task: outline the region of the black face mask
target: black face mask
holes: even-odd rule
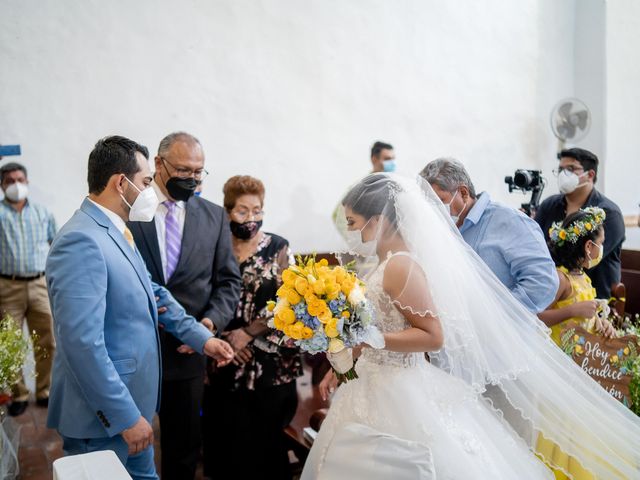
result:
[[[252,238],[257,234],[261,227],[263,222],[262,221],[251,221],[243,223],[240,223],[233,221],[230,222],[230,229],[233,235],[239,239],[244,240],[248,240]]]
[[[172,198],[178,201],[188,201],[194,193],[199,183],[193,178],[188,178],[170,177],[166,184],[167,191]]]

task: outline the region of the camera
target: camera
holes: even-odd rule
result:
[[[523,211],[529,216],[533,216],[539,204],[541,195],[546,183],[541,171],[539,170],[517,169],[513,176],[505,176],[505,182],[509,187],[510,194],[515,190],[519,190],[523,193],[532,192],[532,196],[530,202],[521,204]]]

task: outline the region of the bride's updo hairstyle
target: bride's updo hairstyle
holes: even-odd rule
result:
[[[397,221],[396,210],[392,199],[396,192],[401,190],[400,186],[388,176],[384,174],[371,174],[363,179],[348,192],[342,201],[342,205],[351,209],[355,213],[362,216],[367,220],[378,215],[383,215],[393,227],[397,227]]]

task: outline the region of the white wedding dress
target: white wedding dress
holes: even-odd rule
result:
[[[484,397],[475,393],[463,380],[454,377],[427,362],[423,353],[402,353],[366,348],[355,366],[359,378],[341,385],[334,396],[331,407],[305,464],[302,479],[338,480],[415,479],[536,479],[553,478],[552,474],[504,420],[487,405]],[[382,278],[388,259],[378,266],[367,281],[368,295],[375,308],[378,327],[384,332],[401,331],[411,326],[382,289]]]

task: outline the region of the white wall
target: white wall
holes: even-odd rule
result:
[[[502,179],[517,167],[544,168],[548,176],[555,163],[556,142],[549,128],[548,113],[558,99],[574,94],[574,34],[577,8],[574,0],[490,0],[467,2],[425,0],[281,0],[97,1],[0,0],[0,142],[22,144],[22,161],[30,168],[34,199],[45,202],[63,223],[78,206],[86,191],[86,158],[97,138],[116,133],[141,141],[154,152],[161,137],[174,130],[187,130],[203,140],[210,174],[203,195],[220,203],[222,183],[233,174],[252,174],[264,180],[267,188],[265,227],[289,238],[295,251],[329,250],[341,244],[330,222],[331,211],[349,184],[368,171],[368,148],[377,138],[394,143],[402,172],[414,174],[436,156],[453,155],[467,163],[479,190],[489,190],[493,197],[517,206],[527,198],[508,194]]]
[[[633,0],[609,0],[607,4],[607,28],[606,49],[607,55],[606,116],[607,134],[606,157],[608,167],[605,182],[606,193],[619,204],[624,213],[631,214],[638,212],[638,202],[640,202],[640,17],[640,2]]]

